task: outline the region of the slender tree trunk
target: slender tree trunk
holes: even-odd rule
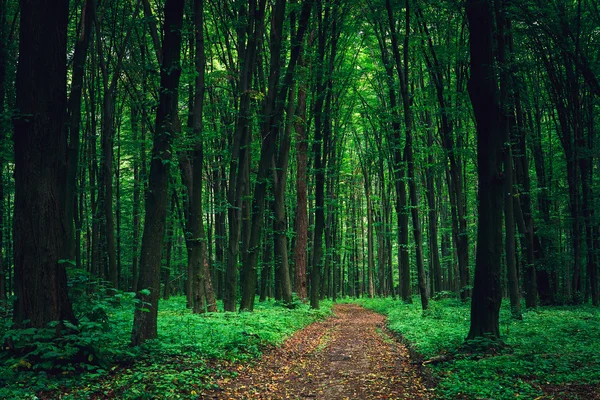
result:
[[[90,93],[90,115],[91,125],[89,143],[88,158],[90,197],[90,211],[92,215],[91,238],[91,254],[90,271],[93,277],[101,277],[100,270],[101,261],[100,242],[100,224],[98,206],[100,198],[97,180],[98,171],[97,170],[97,162],[96,137],[95,133],[97,124],[95,99],[96,93],[94,83],[92,81]]]
[[[470,280],[468,266],[468,242],[465,200],[462,175],[460,169],[460,160],[456,153],[456,148],[453,136],[454,124],[445,93],[446,86],[441,72],[443,68],[440,63],[433,41],[427,25],[424,21],[421,11],[418,7],[417,12],[421,22],[421,28],[425,34],[429,52],[425,56],[426,63],[436,90],[437,99],[441,109],[441,133],[442,145],[447,154],[449,161],[446,175],[451,206],[452,235],[458,255],[458,272],[455,279],[458,283],[453,285],[455,290],[459,290],[461,299],[466,301],[470,296],[470,292],[467,288]],[[457,81],[461,80],[459,75]]]
[[[261,38],[264,14],[264,0],[257,5],[255,0],[251,0],[248,13],[242,5],[240,9],[240,17],[245,16],[248,23],[238,29],[239,53],[241,63],[239,85],[240,96],[233,145],[229,176],[228,202],[231,206],[228,210],[229,230],[229,237],[227,257],[227,266],[224,285],[224,311],[235,311],[237,302],[238,278],[238,264],[240,257],[240,242],[242,238],[242,209],[245,203],[244,194],[249,191],[249,158],[251,136],[249,131],[251,117],[250,113],[252,80],[254,71],[258,47],[257,40]],[[243,42],[247,36],[247,42],[244,47]]]
[[[401,62],[398,39],[390,0],[386,0],[386,6],[392,39],[392,48],[395,60],[398,77],[400,82],[406,133],[404,152],[404,158],[407,164],[409,195],[413,225],[413,233],[415,241],[416,260],[417,264],[418,283],[422,306],[424,310],[428,308],[428,300],[424,264],[422,244],[422,232],[419,214],[418,199],[414,168],[413,143],[412,133],[413,127],[413,120],[411,106],[411,102],[408,89],[408,53],[410,25],[410,15],[409,0],[405,1],[405,17],[406,29],[403,46],[404,52],[404,63]]]
[[[537,181],[540,188],[537,197],[538,211],[539,209],[543,222],[547,227],[550,223],[550,197],[547,184],[545,162],[543,151],[541,145],[541,114],[537,101],[534,105],[536,111],[535,124],[533,114],[528,112],[529,130],[535,134],[530,142],[531,153],[533,157]],[[541,305],[549,305],[554,303],[554,294],[551,287],[551,283],[554,269],[553,266],[544,263],[545,254],[551,246],[549,239],[539,237],[534,232],[533,239],[533,247],[536,272],[536,284],[538,291]]]
[[[259,301],[265,301],[270,295],[270,291],[269,284],[272,273],[273,257],[273,248],[274,240],[271,240],[271,236],[269,232],[267,232],[263,248],[263,254],[261,274],[261,282],[259,292]]]
[[[191,122],[194,144],[191,156],[191,163],[188,180],[188,223],[189,237],[186,242],[189,250],[188,267],[191,277],[189,289],[192,300],[192,308],[195,313],[203,313],[207,310],[212,312],[216,311],[216,302],[212,288],[210,270],[208,266],[206,236],[204,226],[202,201],[204,153],[202,136],[203,132],[203,124],[202,120],[205,90],[205,73],[206,61],[204,47],[204,29],[203,16],[204,4],[203,0],[194,0],[195,47],[195,62],[196,74]]]
[[[516,319],[522,319],[520,294],[516,260],[515,221],[513,197],[515,196],[513,182],[514,169],[513,164],[510,121],[514,122],[513,112],[514,108],[514,98],[507,52],[509,51],[508,35],[505,31],[506,22],[504,12],[503,0],[494,0],[495,16],[498,22],[497,29],[497,56],[500,66],[500,107],[501,111],[499,123],[499,132],[503,138],[504,146],[503,153],[504,205],[505,239],[505,253],[508,287],[512,317]]]
[[[294,108],[293,95],[294,97],[294,85],[291,86],[289,93],[287,114],[288,118],[285,129],[280,131],[284,136],[280,139],[279,152],[274,158],[275,165],[273,169],[273,182],[274,200],[273,204],[274,220],[274,249],[275,253],[276,269],[279,273],[279,280],[283,302],[287,304],[292,304],[292,288],[288,258],[287,223],[285,209],[285,193],[287,185],[287,176],[290,146],[291,144],[292,115]]]
[[[139,345],[157,336],[157,317],[160,283],[161,253],[165,229],[169,176],[169,163],[171,156],[171,142],[178,130],[176,123],[179,79],[181,71],[180,66],[181,30],[183,19],[184,0],[167,0],[165,7],[165,21],[163,49],[163,63],[161,67],[161,81],[154,136],[153,155],[150,168],[148,189],[146,194],[144,231],[142,239],[139,286],[141,290],[136,295],[143,303],[149,303],[147,312],[142,306],[136,307],[132,333],[132,345]],[[149,294],[141,292],[149,289]]]
[[[310,304],[313,309],[319,309],[319,299],[321,271],[323,254],[323,235],[325,220],[324,188],[325,184],[325,171],[327,156],[327,149],[325,148],[328,138],[324,137],[324,131],[325,119],[323,114],[324,106],[326,84],[323,76],[325,69],[326,36],[328,31],[326,28],[330,25],[330,17],[331,9],[327,6],[323,17],[322,3],[318,2],[317,7],[318,33],[318,49],[317,47],[318,67],[314,110],[315,126],[314,141],[313,145],[315,180],[315,217],[313,247],[313,258],[310,278],[311,282]]]
[[[71,91],[68,102],[69,120],[68,166],[66,190],[67,206],[65,216],[65,224],[67,231],[67,254],[62,258],[66,259],[75,260],[79,251],[79,243],[75,240],[74,227],[77,199],[77,174],[79,170],[79,152],[81,113],[81,104],[85,66],[92,30],[92,24],[95,19],[96,9],[96,0],[86,0],[82,8],[80,24],[73,57],[73,71],[71,79]],[[82,266],[77,264],[78,268]]]
[[[429,231],[430,256],[432,265],[433,275],[433,292],[438,292],[442,291],[442,277],[441,266],[438,247],[438,220],[434,180],[435,176],[434,167],[433,148],[434,142],[432,128],[431,117],[428,113],[428,133],[427,144],[429,149],[426,185],[427,187],[427,199],[429,211],[428,213],[429,219],[428,223]]]
[[[131,290],[135,292],[139,289],[137,287],[139,275],[139,249],[140,227],[141,222],[140,218],[141,208],[141,191],[140,162],[139,149],[134,153],[133,160],[133,199],[132,210],[133,214],[132,219],[133,223],[132,242],[132,281]],[[140,131],[139,111],[137,105],[131,105],[131,117],[133,140],[136,145],[144,139],[139,137]]]
[[[281,35],[285,13],[285,0],[278,0],[273,11],[273,24],[271,32],[271,50],[270,71],[267,98],[264,105],[263,113],[265,118],[262,128],[262,138],[261,151],[256,182],[252,203],[252,227],[247,251],[244,256],[244,280],[242,288],[242,298],[239,310],[253,311],[257,273],[257,265],[263,219],[264,205],[266,194],[266,182],[275,150],[278,133],[283,127],[283,120],[284,106],[292,81],[294,72],[300,53],[300,46],[307,28],[312,2],[305,1],[302,6],[299,27],[295,37],[286,72],[282,83],[279,82],[280,70]]]
[[[296,115],[294,126],[296,133],[296,149],[297,165],[296,188],[297,203],[296,214],[296,239],[294,253],[295,277],[294,281],[296,294],[300,300],[304,301],[307,297],[307,279],[306,275],[307,267],[308,221],[307,198],[307,158],[308,148],[307,125],[306,117],[307,111],[307,89],[305,83],[300,83],[298,89]],[[299,65],[303,66],[304,62],[301,60]]]

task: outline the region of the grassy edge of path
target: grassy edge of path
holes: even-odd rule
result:
[[[39,399],[73,399],[106,398],[133,399],[195,399],[203,388],[209,387],[224,374],[235,374],[236,366],[242,362],[250,362],[260,356],[263,350],[271,346],[279,345],[292,334],[308,325],[331,315],[332,302],[322,301],[320,310],[312,310],[306,305],[296,303],[296,308],[290,309],[275,301],[257,302],[253,313],[222,312],[197,315],[185,307],[185,297],[175,297],[160,303],[158,322],[159,337],[140,348],[129,348],[133,310],[129,301],[118,305],[112,304],[106,307],[106,323],[89,332],[83,331],[69,343],[43,342],[39,338],[43,331],[31,332],[33,341],[40,349],[52,351],[57,355],[51,368],[46,369],[48,360],[0,357],[0,398]],[[89,351],[82,360],[67,360],[66,356],[79,354],[82,347]]]
[[[438,382],[437,396],[447,399],[492,399],[499,400],[520,398],[535,399],[550,399],[554,393],[563,398],[588,398],[590,391],[599,390],[600,376],[600,342],[597,335],[600,330],[600,310],[589,306],[543,307],[525,312],[522,321],[511,320],[508,303],[503,304],[501,314],[501,333],[506,347],[490,354],[464,351],[462,347],[469,327],[469,305],[454,299],[444,299],[431,302],[429,311],[423,313],[417,300],[410,304],[390,299],[358,299],[356,303],[388,316],[388,329],[398,334],[423,358]]]

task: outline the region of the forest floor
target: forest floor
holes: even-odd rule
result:
[[[385,317],[354,304],[339,304],[334,306],[334,315],[324,321],[312,324],[296,333],[281,346],[270,350],[256,362],[237,367],[239,373],[235,378],[227,377],[216,382],[219,388],[202,394],[201,398],[226,399],[430,399],[434,397],[432,391],[427,388],[420,373],[411,361],[408,349],[392,337],[385,329]]]

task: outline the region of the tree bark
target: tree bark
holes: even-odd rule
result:
[[[240,242],[242,238],[242,209],[245,203],[244,196],[249,190],[249,180],[250,134],[250,111],[251,99],[250,95],[258,46],[257,41],[262,35],[265,1],[259,0],[259,5],[253,0],[248,3],[248,11],[242,6],[240,10],[240,18],[247,17],[247,24],[241,25],[238,29],[238,54],[241,62],[238,92],[241,93],[239,100],[237,118],[233,144],[229,175],[229,184],[227,199],[230,206],[228,210],[229,230],[229,239],[227,253],[227,266],[224,285],[224,311],[235,311],[237,302],[238,278],[238,263],[240,259]]]
[[[16,80],[16,105],[18,112],[14,117],[15,187],[14,220],[15,300],[13,319],[16,324],[44,328],[48,322],[60,320],[76,321],[67,291],[66,263],[62,257],[66,254],[67,244],[65,220],[66,210],[67,148],[67,96],[66,92],[67,76],[67,33],[69,2],[65,0],[46,0],[38,1],[20,0],[21,19],[20,28],[19,57]]]
[[[522,319],[520,294],[516,260],[515,225],[515,218],[513,198],[515,196],[513,182],[514,173],[511,137],[511,120],[514,124],[514,97],[507,52],[509,51],[508,35],[505,31],[506,21],[504,14],[503,0],[495,0],[494,2],[497,25],[497,57],[500,67],[500,106],[501,112],[499,124],[499,132],[503,137],[504,146],[503,154],[504,204],[505,240],[505,254],[509,295],[511,307],[511,314],[514,319]]]
[[[264,207],[266,192],[266,182],[275,150],[278,133],[283,127],[283,112],[288,92],[292,84],[293,75],[300,53],[302,40],[306,31],[311,9],[312,2],[308,1],[303,2],[298,31],[294,40],[283,82],[279,82],[281,69],[280,65],[281,37],[285,12],[285,0],[278,0],[273,11],[273,24],[271,32],[271,50],[270,71],[267,98],[264,104],[263,114],[265,118],[262,128],[262,137],[261,152],[257,176],[252,203],[252,225],[248,247],[243,261],[244,275],[244,281],[242,287],[242,298],[239,310],[253,311],[256,286],[258,256],[262,231]]]
[[[410,15],[409,0],[405,1],[405,16],[406,30],[403,47],[404,51],[404,63],[402,63],[399,50],[398,37],[395,26],[391,3],[390,0],[386,0],[386,6],[391,35],[392,47],[398,76],[400,83],[405,126],[406,132],[404,152],[404,159],[407,165],[409,191],[409,195],[413,225],[413,234],[415,242],[416,259],[417,265],[418,283],[423,311],[428,308],[428,301],[422,245],[422,232],[419,214],[418,199],[414,170],[413,141],[412,137],[413,121],[410,96],[408,90],[408,53],[410,25]]]
[[[298,89],[296,115],[294,126],[296,133],[296,150],[297,166],[296,187],[297,205],[295,217],[296,227],[296,239],[294,251],[295,278],[294,281],[296,294],[301,301],[305,301],[307,297],[307,278],[306,274],[307,268],[308,221],[307,198],[307,168],[308,148],[307,125],[306,117],[307,111],[307,89],[305,83],[300,83]],[[300,63],[302,66],[303,62],[301,59]]]
[[[68,157],[68,166],[66,190],[67,206],[65,214],[67,234],[67,252],[64,256],[65,259],[76,260],[80,251],[80,242],[75,240],[74,225],[77,200],[77,174],[79,170],[79,150],[80,140],[81,106],[85,66],[92,30],[92,24],[95,18],[97,4],[96,0],[86,0],[81,10],[81,20],[73,57],[73,71],[71,79],[71,92],[68,100],[69,118],[69,137],[67,159]],[[76,263],[78,268],[82,266]]]
[[[503,136],[499,129],[500,111],[498,107],[499,96],[494,67],[494,50],[493,31],[494,23],[492,2],[488,0],[469,0],[466,5],[470,34],[471,76],[468,83],[468,89],[475,116],[477,129],[477,152],[479,184],[478,189],[479,204],[478,211],[478,234],[474,286],[472,295],[470,328],[467,339],[489,336],[493,338],[500,338],[499,321],[499,313],[502,293],[501,286],[502,218],[503,184],[501,175],[502,165],[502,148]]]
[[[0,0],[0,115],[4,115],[5,109],[6,79],[7,43],[7,35],[6,0]],[[3,174],[5,162],[4,149],[0,147],[0,302],[7,298],[6,271],[3,248],[4,248],[4,219],[5,215],[4,198],[4,178]],[[0,145],[3,147],[6,135],[4,127],[0,127]]]
[[[159,103],[157,110],[153,148],[153,155],[150,167],[148,189],[146,194],[144,232],[143,231],[140,267],[139,290],[137,296],[141,303],[136,306],[132,334],[132,345],[136,346],[157,337],[157,315],[160,290],[161,251],[164,238],[167,206],[168,200],[169,166],[171,158],[171,143],[178,130],[176,123],[179,79],[181,73],[180,64],[181,30],[183,19],[184,0],[167,0],[165,7],[164,40],[163,45],[163,63],[161,69],[161,77]],[[141,290],[150,290],[149,294],[144,294]]]
[[[279,131],[284,134],[280,140],[280,142],[278,154],[274,156],[273,181],[273,185],[274,199],[273,203],[274,221],[274,248],[276,268],[278,272],[282,299],[285,304],[292,304],[292,288],[288,258],[287,223],[285,209],[285,193],[287,185],[287,177],[289,154],[291,143],[292,115],[294,108],[294,84],[289,91],[287,114],[287,120],[285,129]]]

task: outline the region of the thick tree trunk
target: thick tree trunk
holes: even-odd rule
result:
[[[469,0],[466,6],[470,32],[471,75],[468,85],[469,93],[475,116],[477,128],[477,151],[479,184],[478,233],[475,274],[471,306],[470,330],[467,339],[490,336],[498,339],[500,335],[499,322],[499,314],[502,292],[501,288],[502,214],[503,184],[501,175],[502,165],[502,150],[503,136],[499,128],[500,117],[498,88],[494,68],[494,48],[493,31],[494,23],[492,2],[488,0]]]
[[[4,115],[5,109],[6,77],[7,45],[7,35],[6,0],[0,0],[0,115]],[[4,178],[3,174],[5,162],[4,149],[0,147],[0,302],[7,298],[6,271],[3,247],[4,249],[4,218],[5,214],[4,199]],[[0,127],[0,146],[4,146],[6,134],[4,129]]]
[[[160,292],[160,274],[162,245],[164,237],[168,196],[169,172],[169,162],[171,158],[171,142],[179,128],[174,124],[177,120],[179,78],[181,73],[180,64],[181,30],[183,19],[184,0],[167,0],[165,7],[165,21],[163,49],[164,55],[161,73],[159,104],[157,110],[154,138],[153,153],[150,169],[148,188],[146,195],[145,218],[140,265],[139,290],[137,294],[140,301],[149,304],[145,306],[136,306],[132,334],[132,345],[139,345],[157,336],[157,315]],[[142,293],[142,290],[149,290],[149,294]]]
[[[19,57],[16,80],[16,106],[18,111],[13,120],[14,128],[15,176],[14,232],[15,290],[16,298],[13,319],[16,323],[41,328],[51,321],[63,320],[76,321],[67,292],[66,264],[61,261],[67,250],[67,230],[65,226],[67,163],[67,132],[66,128],[67,104],[66,86],[67,72],[67,31],[69,2],[65,0],[50,0],[36,1],[20,0],[21,19],[20,30]]]

